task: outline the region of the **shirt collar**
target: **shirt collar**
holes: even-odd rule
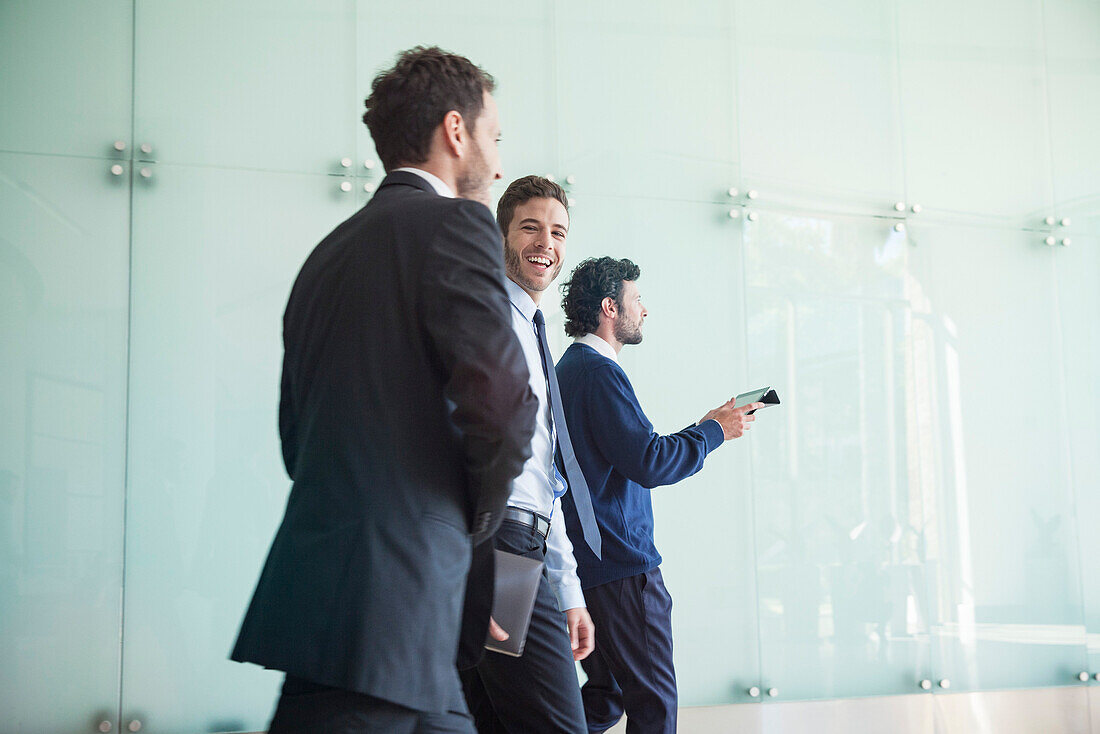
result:
[[[617,363],[618,363],[617,355],[613,347],[601,337],[593,333],[586,333],[578,337],[574,338],[574,343],[591,347],[598,353]]]
[[[431,173],[421,169],[413,167],[402,167],[393,170],[408,172],[418,175],[427,181],[435,190],[437,194],[444,197],[451,198],[455,198],[455,194],[447,184],[438,177]]]
[[[527,321],[532,322],[536,311],[538,307],[533,300],[530,295],[511,279],[506,277],[505,280],[505,285],[510,301],[523,315]]]

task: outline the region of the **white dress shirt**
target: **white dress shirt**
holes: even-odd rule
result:
[[[591,347],[601,355],[618,363],[617,354],[612,346],[601,337],[594,333],[589,332],[574,338],[574,342]]]
[[[547,539],[546,570],[561,611],[585,606],[570,541],[567,534],[559,499],[555,499],[555,487],[560,492],[566,486],[554,464],[556,440],[548,391],[548,384],[544,372],[536,329],[533,320],[537,305],[523,289],[509,279],[504,281],[512,306],[513,327],[522,348],[530,374],[530,386],[539,403],[535,431],[531,443],[532,455],[524,465],[522,472],[513,482],[509,505],[535,512],[551,519],[550,530]]]
[[[504,279],[512,305],[513,328],[521,344],[530,374],[530,385],[539,402],[535,433],[532,440],[532,455],[524,465],[522,473],[514,480],[508,504],[552,518],[547,540],[546,569],[561,611],[585,606],[570,542],[567,535],[559,499],[555,499],[555,486],[560,491],[566,486],[554,464],[555,444],[547,382],[543,370],[537,335],[533,321],[537,306],[527,293],[509,279]],[[440,196],[455,198],[455,194],[446,183],[433,174],[415,167],[402,167],[393,170],[413,173],[427,181]]]
[[[400,167],[392,172],[401,171],[413,173],[420,176],[428,182],[440,196],[451,198],[456,198],[455,194],[451,189],[444,181],[433,174],[421,169],[413,167]]]

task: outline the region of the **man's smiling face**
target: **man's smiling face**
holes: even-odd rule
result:
[[[519,285],[538,303],[542,292],[547,289],[560,273],[563,264],[569,220],[567,209],[555,198],[534,198],[516,206],[505,240],[505,261],[508,277]]]

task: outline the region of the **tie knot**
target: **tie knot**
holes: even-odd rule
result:
[[[533,320],[534,324],[539,327],[544,326],[545,322],[544,316],[541,309],[537,309],[534,315]]]

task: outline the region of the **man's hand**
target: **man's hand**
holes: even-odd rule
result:
[[[490,616],[489,625],[489,633],[492,638],[498,641],[504,641],[509,638],[509,634]]]
[[[577,607],[565,611],[574,660],[579,661],[585,659],[595,648],[594,625],[585,607]]]
[[[750,424],[755,420],[755,416],[746,414],[747,412],[765,407],[763,402],[755,402],[739,407],[735,406],[736,398],[732,398],[720,406],[710,411],[700,420],[699,424],[707,420],[715,420],[721,425],[726,441],[743,436],[744,432],[750,428]]]

